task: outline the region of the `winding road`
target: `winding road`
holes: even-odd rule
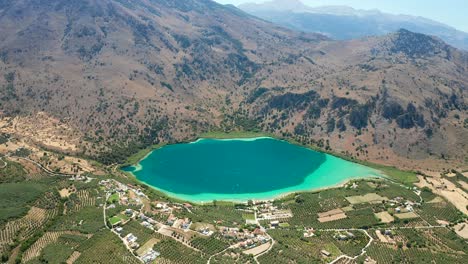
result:
[[[74,174],[58,173],[52,171],[49,169],[45,167],[39,163],[35,161],[28,158],[21,157],[17,156],[9,156],[11,157],[27,161],[32,163],[38,167],[46,173],[50,175],[66,177],[74,177],[78,175]]]
[[[7,164],[8,165],[6,161],[2,159],[4,158],[2,157],[0,157],[0,162],[1,162],[5,163],[1,166],[0,165],[0,169],[2,169],[6,168]]]

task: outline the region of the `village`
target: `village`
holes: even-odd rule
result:
[[[124,184],[112,179],[99,181],[99,185],[107,192],[106,205],[103,205],[107,223],[111,229],[122,241],[127,248],[144,263],[149,263],[155,260],[161,253],[152,249],[155,241],[141,241],[137,234],[126,232],[127,225],[133,222],[137,222],[142,227],[176,240],[191,248],[189,240],[195,236],[209,237],[216,234],[229,241],[229,249],[240,249],[245,254],[258,255],[272,247],[271,237],[266,233],[266,229],[258,223],[267,223],[267,229],[285,227],[284,220],[293,216],[289,210],[282,210],[273,205],[272,202],[265,202],[249,207],[244,211],[251,212],[252,217],[247,217],[245,224],[239,223],[238,227],[228,227],[218,223],[194,223],[188,218],[179,218],[173,213],[182,210],[191,211],[192,205],[188,203],[173,203],[158,201],[152,201],[138,188],[129,184]],[[123,208],[114,214],[108,214],[118,208]]]
[[[181,211],[191,212],[193,205],[186,203],[179,203],[163,201],[151,201],[145,193],[135,186],[128,184],[124,184],[112,179],[100,181],[99,185],[104,189],[107,195],[104,211],[109,227],[122,241],[127,248],[144,263],[149,263],[160,257],[160,253],[152,248],[158,242],[154,240],[146,241],[138,236],[138,234],[127,230],[135,230],[135,222],[140,227],[176,240],[191,248],[195,249],[190,241],[196,237],[206,237],[217,236],[229,242],[227,248],[241,250],[244,254],[259,255],[269,250],[274,242],[267,231],[277,229],[287,229],[291,226],[287,221],[293,217],[291,209],[284,209],[270,201],[250,202],[242,208],[235,209],[242,212],[245,223],[238,223],[234,226],[225,226],[222,222],[204,223],[200,222],[194,223],[187,217],[177,217]],[[337,208],[324,212],[317,213],[316,218],[319,223],[324,223],[342,220],[348,218],[348,213],[361,205],[366,204],[380,208],[374,214],[380,222],[386,224],[393,223],[397,219],[403,221],[420,217],[414,210],[421,206],[421,201],[416,201],[397,196],[391,199],[376,193],[368,193],[363,195],[349,196],[345,198],[350,205],[342,208]],[[316,229],[312,227],[305,227],[303,231],[303,239],[315,237],[317,232],[332,232],[334,239],[338,241],[352,241],[356,239],[356,232],[363,232],[372,238],[365,230],[333,229]],[[374,232],[377,239],[382,243],[397,244],[393,238],[395,234],[392,229],[376,229]],[[420,190],[416,187],[412,187],[410,191],[422,200]],[[321,249],[321,253],[324,258],[328,258],[332,254],[325,249]],[[349,188],[358,188],[357,184],[353,183]],[[448,224],[441,221],[440,225]],[[115,211],[118,207],[122,210]]]

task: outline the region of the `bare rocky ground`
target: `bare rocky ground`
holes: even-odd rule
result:
[[[113,148],[127,147],[136,142],[146,146],[161,142],[168,143],[192,139],[209,130],[255,130],[295,139],[356,158],[432,173],[447,168],[466,169],[468,150],[467,110],[468,55],[435,38],[403,30],[383,37],[337,42],[317,34],[303,34],[280,28],[230,7],[221,6],[211,1],[177,1],[184,8],[179,8],[170,1],[75,1],[55,0],[43,5],[31,0],[7,1],[0,8],[0,36],[0,64],[1,116],[11,118],[14,124],[9,132],[27,134],[48,148],[73,152],[83,152],[89,156],[111,157]],[[106,163],[115,163],[116,159],[107,159]]]

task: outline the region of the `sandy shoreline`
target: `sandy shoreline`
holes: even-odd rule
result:
[[[241,204],[246,203],[250,200],[258,203],[271,201],[278,200],[282,199],[292,194],[311,193],[324,191],[332,189],[336,189],[345,187],[349,183],[354,181],[367,180],[389,180],[384,177],[371,176],[357,177],[346,180],[331,186],[318,188],[313,188],[306,190],[290,191],[275,195],[271,197],[255,199],[256,198],[236,199],[223,199],[201,200],[191,199],[184,197],[187,195],[173,193],[156,187],[144,181],[140,180],[131,172],[126,172],[133,176],[136,180],[172,199],[191,203],[196,205],[200,205],[212,203],[215,201],[220,202],[238,203]],[[215,196],[220,194],[214,194],[208,193],[204,195],[211,195]],[[260,194],[251,194],[253,196]]]

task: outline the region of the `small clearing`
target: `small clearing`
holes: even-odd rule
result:
[[[142,256],[147,253],[146,252],[154,247],[160,240],[155,238],[152,238],[148,241],[136,251],[136,253],[138,256]]]
[[[436,197],[430,201],[426,203],[432,204],[441,203],[445,201],[440,197],[438,196]]]
[[[347,207],[340,208],[345,212],[353,211],[355,209],[351,206],[347,206]]]
[[[375,204],[382,203],[382,201],[385,201],[390,200],[386,197],[383,197],[375,193],[369,193],[367,194],[358,196],[354,196],[346,197],[346,201],[347,200],[352,204],[357,204],[368,203]]]
[[[70,187],[61,189],[59,192],[59,193],[61,197],[62,198],[66,198],[70,196],[71,194],[76,192],[76,188],[73,186]]]
[[[382,234],[380,230],[377,230],[375,231],[376,235],[380,241],[384,243],[388,243],[388,241],[386,237]]]
[[[322,223],[324,222],[328,222],[343,219],[348,217],[342,209],[334,209],[329,211],[321,213],[318,214],[318,221]]]
[[[457,182],[462,186],[462,188],[467,191],[468,191],[468,183],[467,183],[464,181],[461,180]]]
[[[465,239],[468,239],[468,223],[464,222],[465,223],[460,223],[454,226],[454,231],[461,237]]]
[[[264,252],[270,248],[271,244],[270,242],[263,244],[259,246],[252,248],[248,250],[243,251],[244,254],[250,255],[250,254],[255,256],[260,254]]]
[[[80,257],[81,253],[78,251],[74,251],[72,255],[70,256],[66,262],[68,264],[72,264]]]
[[[416,213],[412,212],[407,212],[405,213],[394,214],[396,215],[394,216],[400,219],[411,219],[419,217]]]
[[[394,217],[390,215],[387,211],[383,211],[385,212],[375,213],[375,216],[379,219],[381,219],[381,222],[384,223],[390,223],[394,221]]]

